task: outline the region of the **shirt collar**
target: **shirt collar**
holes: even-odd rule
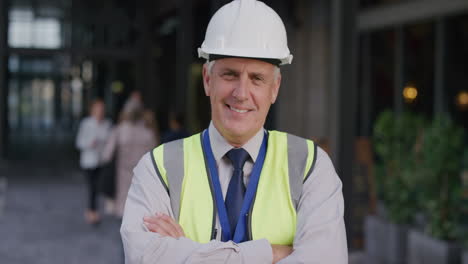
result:
[[[210,138],[210,142],[214,157],[217,163],[223,158],[226,153],[234,147],[228,143],[226,139],[221,135],[211,121],[209,126],[208,131]],[[242,146],[249,154],[254,163],[256,161],[263,139],[265,135],[265,129],[260,129],[247,143]]]

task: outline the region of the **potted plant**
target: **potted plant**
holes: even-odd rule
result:
[[[385,210],[377,210],[381,213],[376,216],[371,215],[366,217],[365,228],[365,245],[367,254],[373,258],[386,263],[404,263],[406,259],[407,239],[407,225],[412,223],[414,214],[417,207],[416,193],[417,187],[415,186],[414,171],[417,166],[413,157],[416,143],[422,132],[424,125],[424,120],[419,116],[408,112],[397,115],[390,111],[385,111],[380,114],[374,127],[374,133],[373,140],[377,156],[376,177],[378,196]]]
[[[462,256],[462,264],[468,264],[468,244],[467,246],[466,244],[465,249]]]
[[[428,219],[424,232],[413,230],[409,233],[408,250],[408,258],[410,264],[431,264],[460,263],[460,246],[454,242],[460,232],[458,223],[462,204],[462,189],[460,173],[461,169],[463,149],[463,129],[455,125],[449,117],[439,115],[425,131],[420,146],[420,155],[416,160],[420,159],[420,168],[417,172],[419,189],[418,196]]]
[[[463,248],[462,257],[461,255],[462,260],[461,263],[464,264],[468,264],[468,232],[464,232],[464,237],[465,239],[463,244]]]

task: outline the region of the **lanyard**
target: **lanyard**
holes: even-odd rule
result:
[[[233,240],[234,242],[239,243],[247,239],[244,237],[246,226],[246,217],[251,206],[256,193],[259,180],[266,154],[267,142],[268,135],[265,133],[260,149],[256,162],[254,164],[244,198],[238,222],[235,230],[235,234],[231,234],[231,230],[223,197],[217,168],[215,159],[212,150],[208,130],[204,130],[202,143],[208,165],[211,180],[213,184],[215,201],[222,230],[222,235],[223,241]]]

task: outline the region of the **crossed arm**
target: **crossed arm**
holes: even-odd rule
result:
[[[143,218],[144,223],[148,230],[152,232],[157,233],[164,237],[171,237],[177,239],[181,237],[185,237],[183,229],[176,221],[169,216],[161,213],[157,213],[151,216],[147,216]],[[288,246],[278,245],[271,245],[272,249],[273,259],[273,263],[276,263],[286,257],[292,253],[292,247]]]
[[[134,171],[135,175],[128,196],[121,231],[127,263],[259,263],[316,263],[339,264],[347,263],[347,254],[346,239],[343,218],[343,202],[341,190],[341,184],[328,157],[319,149],[316,167],[310,178],[304,185],[304,191],[298,206],[297,229],[293,247],[271,245],[266,239],[243,242],[238,244],[231,242],[224,242],[213,240],[205,244],[198,243],[184,237],[184,231],[173,219],[172,211],[169,198],[165,190],[154,172],[149,154],[145,155]]]

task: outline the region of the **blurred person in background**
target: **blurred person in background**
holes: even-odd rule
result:
[[[114,215],[116,212],[116,173],[116,156],[114,151],[110,157],[106,157],[104,166],[101,170],[101,174],[99,186],[100,193],[105,197],[104,210],[105,214]],[[128,115],[132,113],[133,110],[139,108],[143,108],[143,102],[140,90],[132,90],[129,95],[122,108],[118,115],[118,122],[128,119]]]
[[[143,111],[143,120],[145,124],[145,126],[154,132],[154,134],[156,142],[156,146],[160,144],[161,139],[160,137],[160,133],[159,129],[158,122],[153,111],[147,109]]]
[[[123,107],[120,115],[130,113],[134,109],[139,107],[143,108],[143,102],[141,92],[138,90],[133,90],[130,94]],[[123,118],[122,115],[121,118]]]
[[[80,160],[80,166],[84,171],[88,184],[88,192],[89,196],[88,201],[88,207],[85,213],[85,220],[90,224],[99,224],[100,218],[97,208],[98,185],[100,174],[100,170],[103,163],[101,156],[111,131],[111,121],[105,118],[105,103],[100,99],[96,99],[91,103],[90,110],[90,115],[82,120],[79,126],[76,142],[76,146],[81,151]]]
[[[104,161],[109,162],[115,156],[116,181],[115,210],[114,214],[120,218],[122,217],[126,199],[133,175],[132,170],[142,155],[152,149],[157,145],[156,130],[156,122],[151,114],[145,113],[143,105],[134,100],[134,97],[130,97],[125,106],[120,116],[120,120],[117,126],[113,130],[106,145],[102,156]]]
[[[163,135],[161,141],[161,143],[165,143],[179,139],[181,139],[189,136],[189,133],[185,130],[183,125],[184,123],[184,116],[182,113],[178,112],[171,112],[169,116],[169,128]]]

